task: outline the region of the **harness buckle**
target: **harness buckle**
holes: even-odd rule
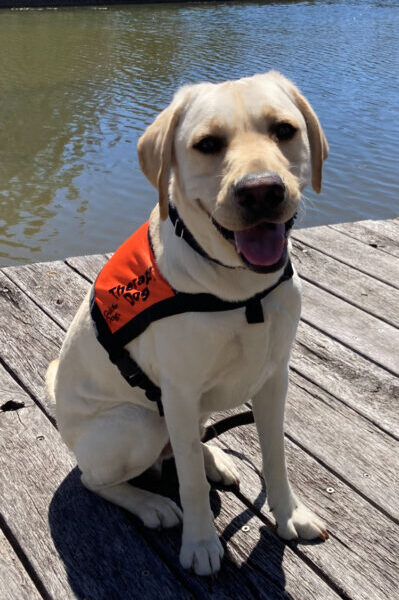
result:
[[[261,298],[256,297],[249,300],[246,305],[245,309],[245,313],[247,321],[250,324],[263,323],[264,321],[263,306],[262,308]]]
[[[184,232],[184,228],[182,223],[180,219],[178,217],[175,222],[175,228],[174,226],[176,236],[180,238],[183,238]]]

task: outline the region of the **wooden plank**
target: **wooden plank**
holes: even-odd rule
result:
[[[365,408],[366,414],[380,422],[382,419],[391,428],[397,424],[394,396],[385,393],[391,391],[397,395],[398,387],[394,387],[394,378],[375,366],[378,375],[371,376],[373,366],[359,356],[353,365],[353,353],[311,329],[304,324],[299,330],[308,334],[307,355],[312,357],[306,361],[304,357],[306,346],[302,348],[302,352],[297,358],[294,351],[293,365],[298,367],[301,372],[316,379],[318,384],[321,370],[327,384],[326,388],[335,393],[341,385],[341,395],[346,401],[348,397],[355,397],[355,409],[361,404]],[[12,269],[13,275],[20,285],[30,289],[33,281],[36,281],[40,302],[45,304],[46,311],[58,306],[54,299],[58,297],[60,292],[58,288],[62,289],[62,281],[65,276],[69,282],[70,270],[62,263],[55,263],[53,269],[48,269],[48,265],[42,264],[22,270],[24,277],[19,278],[15,276],[20,272],[20,268]],[[75,311],[74,301],[78,304],[80,300],[79,295],[83,296],[88,286],[85,282],[76,275],[77,280],[74,284],[77,290],[80,285],[80,291],[71,302],[67,299],[63,305],[62,324],[67,327]],[[357,386],[362,377],[363,385],[360,391],[353,384],[353,376],[357,376]],[[36,386],[31,389],[36,395],[42,387],[41,377]],[[372,390],[371,397],[362,393]],[[317,354],[311,355],[313,348],[317,348]],[[322,352],[324,360],[317,360]],[[329,368],[335,365],[335,369],[331,373]],[[49,278],[48,274],[49,270],[54,272]],[[55,352],[51,351],[54,357],[57,353],[55,348]],[[31,280],[26,277],[27,273],[31,276]],[[34,317],[35,327],[38,319]],[[43,356],[43,347],[39,354]],[[25,372],[24,381],[28,380]],[[363,371],[358,368],[361,363]],[[41,401],[45,399],[42,392]],[[384,406],[386,406],[385,416],[384,420]],[[47,290],[43,296],[43,289]],[[330,352],[326,356],[327,348]],[[346,372],[346,379],[342,376]]]
[[[310,508],[326,522],[330,535],[329,540],[322,544],[290,543],[289,546],[294,547],[300,556],[304,556],[318,566],[329,580],[345,597],[354,600],[383,600],[396,597],[397,591],[397,569],[392,557],[398,554],[399,548],[398,528],[394,523],[358,495],[348,486],[290,441],[286,440],[287,459],[289,474],[295,490],[306,505]],[[260,476],[261,468],[261,455],[255,426],[251,425],[232,430],[222,435],[216,443],[224,447],[235,459],[241,475],[240,492],[247,501],[256,506],[266,520],[274,521],[266,501],[264,483]]]
[[[41,600],[42,597],[28,575],[8,541],[0,529],[0,598],[3,600],[26,600]]]
[[[162,598],[186,597],[186,590],[179,581],[119,510],[84,489],[80,482],[74,459],[67,451],[58,433],[43,414],[4,369],[0,368],[0,384],[3,399],[23,400],[25,407],[20,410],[0,413],[0,496],[2,500],[2,512],[7,524],[51,596],[59,600],[75,598],[105,598],[126,599],[134,589],[137,597],[156,598],[162,588]]]
[[[65,262],[77,271],[86,277],[91,282],[95,280],[99,272],[104,265],[108,259],[107,255],[98,255],[82,256],[66,258]]]
[[[331,228],[341,232],[360,241],[394,256],[399,257],[399,234],[397,224],[393,221],[386,220],[380,221],[367,220],[353,223],[347,223],[330,225]]]
[[[399,328],[399,290],[395,289],[336,260],[312,248],[296,241],[293,245],[292,253],[295,266],[300,276],[306,280],[377,317],[394,326]]]
[[[309,569],[310,584],[311,582],[310,588],[317,590],[320,588],[320,585],[324,586],[313,574]],[[302,582],[303,578],[303,574],[299,577],[299,572],[302,573],[304,567],[299,561],[297,567],[297,571],[294,580],[300,579]],[[26,298],[24,302],[22,298],[18,298],[19,305],[22,310],[26,310],[26,305],[30,306],[30,301]],[[40,269],[34,272],[34,274],[39,284],[40,282],[40,275],[41,273],[45,275],[45,269]],[[329,592],[327,586],[323,593],[321,597],[330,597]],[[35,313],[40,312],[37,306],[34,305],[30,307]],[[17,362],[19,366],[17,366],[18,374],[21,375],[21,368],[20,361]],[[72,311],[72,306],[69,302],[65,305]],[[65,532],[64,531],[61,537],[65,538]],[[61,267],[58,273],[60,276],[62,269]],[[309,597],[308,591],[305,596],[301,597]],[[293,560],[298,562],[298,559],[294,558],[291,560]],[[270,588],[270,581],[268,581],[268,588]],[[39,366],[39,370],[41,370],[43,366]],[[319,583],[316,586],[316,579]],[[291,568],[293,567],[288,567],[288,572]],[[17,290],[11,290],[15,293]],[[25,283],[27,278],[24,278]],[[44,330],[46,325],[43,325]],[[237,584],[236,582],[235,587],[236,589]],[[304,581],[307,581],[306,577]],[[270,596],[264,596],[267,597],[272,597]],[[42,316],[45,318],[45,315]],[[294,585],[297,587],[297,584]],[[65,319],[67,318],[65,315]],[[29,327],[28,330],[29,333]]]
[[[62,261],[55,261],[50,263],[36,263],[17,267],[3,268],[2,271],[37,304],[59,324],[63,329],[67,329],[84,296],[90,287],[89,283]]]
[[[208,598],[208,583],[183,571],[178,562],[179,532],[150,533],[123,511],[90,493],[81,486],[73,458],[66,452],[56,431],[37,408],[4,370],[0,370],[0,384],[6,398],[25,401],[25,408],[1,414],[0,489],[5,517],[10,528],[51,595],[58,600],[76,597],[126,599],[135,589],[135,596],[153,600],[161,594],[166,598],[189,597],[174,573],[182,576],[186,587],[203,598]],[[262,523],[231,493],[214,498],[218,528],[226,543],[232,560],[226,559],[222,573],[214,585],[213,598],[264,598],[276,600],[289,598],[338,600],[339,596],[272,533],[264,528]],[[172,568],[172,573],[146,542],[147,537],[163,554]],[[250,532],[243,530],[241,526],[250,522]]]
[[[389,430],[398,433],[398,427],[394,400],[398,393],[397,383],[390,375],[340,344],[303,324],[298,331],[307,331],[307,356],[302,352],[296,360],[294,355],[294,366],[308,376],[320,383],[319,377],[323,377],[323,384],[333,393],[340,387],[341,397],[346,399],[356,397],[356,404],[352,405]],[[89,287],[87,283],[62,263],[58,262],[7,269],[3,270],[27,292],[35,296],[37,302],[65,328],[67,328],[78,305]],[[71,284],[67,286],[61,304],[57,301],[62,297],[63,281],[71,282],[71,276],[73,283],[73,292]],[[372,395],[363,395],[368,391],[372,391]],[[85,271],[83,260],[80,267]],[[317,347],[317,353],[312,352]]]
[[[366,313],[306,281],[302,281],[302,319],[316,327],[325,333],[338,340],[395,374],[399,375],[399,333],[398,329]]]
[[[29,388],[27,379],[31,377],[31,372],[25,372],[25,369],[18,368],[18,373],[21,378],[26,381]],[[50,352],[46,349],[40,348],[40,351],[36,354],[43,357]],[[34,370],[36,373],[42,371],[44,373],[46,365],[39,365],[39,368]],[[40,328],[46,331],[46,326],[43,322],[43,327]],[[37,318],[35,316],[34,322],[36,327],[37,322]],[[31,369],[32,365],[29,365],[29,371],[33,370]],[[29,334],[29,331],[25,330],[25,334]],[[10,365],[16,363],[11,360]],[[36,387],[41,388],[41,385]],[[37,310],[36,306],[35,308],[36,312]],[[18,359],[16,362],[19,363]],[[48,361],[43,361],[46,363]],[[34,389],[33,391],[38,391]]]
[[[294,230],[292,236],[294,239],[340,261],[345,264],[353,267],[366,274],[386,283],[395,288],[399,288],[399,262],[394,257],[382,252],[327,226],[320,226],[318,227],[298,230]]]
[[[45,367],[44,369],[42,365],[40,368],[40,365],[39,364],[39,369],[37,369],[40,373],[41,368],[43,371],[44,373]],[[42,348],[41,351],[40,356],[44,356],[45,354],[45,352]],[[21,372],[19,370],[19,376],[21,376]],[[35,317],[35,322],[36,324],[37,320]],[[43,329],[45,329],[45,325],[43,325]],[[25,378],[27,375],[28,374],[25,374]],[[36,371],[36,368],[35,370]]]
[[[286,413],[286,432],[293,440],[351,485],[393,519],[399,519],[399,507],[397,501],[399,490],[399,482],[396,475],[397,461],[397,442],[376,428],[371,423],[318,387],[292,371]]]
[[[242,443],[241,446],[242,448]]]
[[[396,401],[399,397],[398,381],[388,373],[320,332],[303,323],[299,326],[298,337],[302,342],[299,354],[294,350],[293,365],[302,373],[312,379],[332,393],[336,395],[395,435],[399,435],[399,426],[396,416]],[[78,306],[89,287],[88,283],[71,270],[63,263],[58,261],[53,263],[44,263],[22,267],[3,269],[7,274],[48,313],[64,328],[68,327]],[[89,274],[91,261],[87,260],[88,270],[82,258],[79,266],[83,272]]]
[[[399,401],[399,379],[385,370],[370,362],[351,350],[303,322],[300,322],[297,335],[297,340],[292,353],[291,366],[301,374],[367,418],[391,435],[399,439],[398,405]]]
[[[41,404],[47,410],[49,414],[54,415],[54,408],[49,401],[45,392],[44,383],[44,378],[49,362],[58,356],[60,347],[65,333],[4,274],[0,272],[0,329],[2,333],[2,343],[0,349],[0,357],[10,369],[14,371],[24,386]]]
[[[160,552],[167,550],[170,557],[174,557],[173,565],[193,588],[193,592],[201,599],[228,600],[235,598],[245,599],[292,600],[338,600],[341,596],[334,592],[324,580],[320,578],[300,559],[295,551],[284,543],[274,532],[270,525],[266,526],[232,491],[224,490],[217,491],[214,487],[211,492],[211,503],[215,518],[216,528],[225,548],[225,555],[220,573],[210,584],[199,578],[193,578],[191,574],[181,569],[178,561],[179,537],[168,534],[161,537],[154,532],[147,532]]]

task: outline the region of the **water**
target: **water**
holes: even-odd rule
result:
[[[309,190],[301,226],[374,218],[388,218],[399,215],[399,5],[397,1],[290,2],[169,4],[49,10],[0,11],[0,265],[17,264],[113,250],[148,216],[157,196],[140,171],[135,148],[140,133],[169,101],[175,89],[183,83],[239,77],[276,68],[294,80],[315,107],[330,142],[331,152],[325,168],[323,195],[317,196]]]

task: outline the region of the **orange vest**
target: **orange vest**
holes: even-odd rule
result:
[[[108,353],[111,361],[116,364],[122,375],[132,387],[137,386],[145,391],[147,398],[157,402],[160,414],[163,414],[160,389],[145,374],[124,347],[139,335],[156,320],[185,312],[204,312],[232,310],[244,307],[247,323],[259,323],[264,321],[261,300],[281,283],[292,277],[293,271],[289,260],[282,276],[275,285],[244,301],[228,302],[208,293],[190,294],[174,290],[159,271],[152,248],[148,221],[121,245],[100,272],[93,286],[91,296],[91,314],[94,324],[97,338]]]
[[[156,263],[154,254],[150,245],[148,234],[149,222],[143,225],[130,237],[124,242],[102,269],[94,285],[95,301],[111,333],[115,334],[132,320],[151,307],[164,300],[174,297],[176,293],[160,273]]]

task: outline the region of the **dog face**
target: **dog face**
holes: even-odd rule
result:
[[[218,84],[205,83],[182,88],[176,95],[170,106],[160,114],[139,141],[138,150],[141,167],[150,181],[159,191],[161,219],[167,218],[169,174],[173,170],[172,197],[182,217],[194,235],[215,258],[223,257],[232,266],[244,265],[251,269],[266,272],[280,269],[286,259],[287,236],[300,199],[301,192],[311,175],[313,188],[320,193],[322,164],[327,156],[328,146],[317,117],[308,103],[293,84],[279,73],[270,73]]]

